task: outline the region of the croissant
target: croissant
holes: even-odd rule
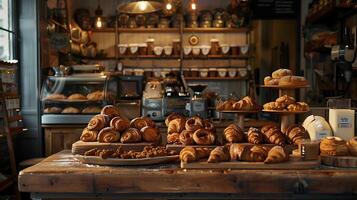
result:
[[[254,144],[263,144],[264,142],[264,136],[260,131],[259,129],[252,127],[250,127],[247,134],[248,137],[247,138],[248,142]]]
[[[249,149],[249,158],[246,160],[243,161],[254,162],[264,162],[267,157],[268,153],[268,149],[266,147],[262,146],[259,146],[255,145]]]
[[[286,107],[291,104],[295,103],[295,99],[293,97],[286,95],[284,95],[282,96],[278,98],[277,98],[275,102],[282,104],[283,107]]]
[[[104,114],[109,116],[111,118],[118,117],[122,116],[120,114],[120,110],[116,107],[112,105],[108,105],[104,107],[103,107],[101,111],[101,114]]]
[[[201,145],[210,145],[214,144],[216,137],[215,139],[215,135],[211,132],[204,129],[199,129],[195,131],[193,135],[193,138],[196,144]]]
[[[110,127],[105,127],[107,128],[104,128],[99,132],[97,140],[102,143],[113,143],[118,141],[120,137],[120,133],[118,132],[114,129]]]
[[[180,133],[179,138],[180,142],[185,145],[193,145],[195,143],[193,139],[193,132],[187,131],[188,130],[184,130]]]
[[[160,133],[158,129],[150,126],[147,126],[145,127],[140,130],[142,137],[143,140],[147,142],[156,142],[160,141],[161,137]]]
[[[195,148],[198,159],[208,158],[210,154],[211,150],[210,148],[204,147],[197,147],[199,148]]]
[[[303,140],[307,139],[310,139],[309,133],[306,131],[304,127],[296,125],[290,125],[284,132],[284,133],[289,139],[291,143],[299,145]]]
[[[184,128],[185,128],[185,124],[186,122],[184,118],[177,118],[175,119],[174,119],[169,122],[168,129],[167,133],[169,134],[176,133],[181,133]]]
[[[216,132],[216,130],[213,124],[210,120],[206,119],[204,121],[204,129],[205,129],[212,132]]]
[[[89,122],[87,126],[88,130],[97,131],[99,131],[108,125],[109,121],[109,117],[107,115],[99,114],[100,115],[95,115]]]
[[[223,103],[223,110],[228,111],[234,110],[233,109],[233,104],[237,101],[230,99],[232,100],[228,100]]]
[[[266,141],[272,144],[275,144],[283,146],[286,144],[286,140],[285,136],[280,130],[277,126],[273,125],[267,125],[263,127],[262,127],[261,131],[265,136]]]
[[[234,143],[230,145],[230,157],[232,161],[243,160],[248,160],[249,158],[249,146],[242,144],[241,144]]]
[[[153,127],[157,127],[156,126],[155,122],[150,118],[148,117],[143,117],[143,118],[146,122],[147,126]]]
[[[348,148],[351,155],[353,156],[357,156],[357,137],[354,137],[350,139],[347,143]]]
[[[118,117],[114,117],[110,122],[110,127],[114,128],[117,131],[122,132],[129,128],[130,126],[130,121],[124,118]]]
[[[231,143],[239,143],[244,141],[244,133],[241,129],[240,127],[239,127],[235,124],[231,124],[225,128],[224,131],[224,138],[226,142]]]
[[[288,154],[283,147],[279,146],[274,146],[268,153],[268,155],[264,162],[264,163],[268,164],[273,163],[279,163],[287,161],[289,159],[289,155]]]
[[[198,160],[197,153],[196,155],[196,150],[192,147],[186,147],[182,149],[179,156],[181,161],[181,162],[186,163],[194,162],[194,161]]]
[[[167,134],[167,143],[170,144],[176,144],[180,143],[179,136],[181,135],[178,133],[170,133],[172,134]]]
[[[144,127],[147,126],[149,126],[148,122],[145,118],[139,117],[132,119],[130,123],[130,127],[133,128],[140,130]]]
[[[97,141],[97,137],[98,133],[97,131],[92,131],[87,128],[84,128],[80,137],[80,141],[81,140],[84,142],[93,142]]]
[[[215,163],[224,161],[228,161],[230,160],[230,156],[228,148],[225,146],[219,146],[215,148],[211,151],[211,152],[208,159],[208,163]]]
[[[133,143],[140,142],[141,140],[141,134],[139,130],[135,128],[130,128],[126,130],[122,135],[120,139],[121,142],[124,143]]]
[[[169,123],[173,120],[177,118],[183,118],[183,116],[177,113],[174,112],[172,113],[166,117],[165,122],[166,126],[169,126]]]
[[[204,122],[200,117],[196,116],[190,118],[186,121],[185,128],[187,130],[193,132],[199,129],[202,129],[204,126]]]

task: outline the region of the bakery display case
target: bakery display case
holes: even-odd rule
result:
[[[84,124],[94,115],[99,113],[102,107],[108,104],[113,103],[116,98],[118,84],[115,79],[101,74],[77,74],[79,75],[74,75],[62,77],[50,76],[45,80],[41,91],[42,113],[42,124]]]

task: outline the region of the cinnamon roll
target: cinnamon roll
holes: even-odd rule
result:
[[[101,111],[101,115],[102,114],[108,115],[111,119],[115,117],[119,117],[121,116],[120,114],[120,110],[116,107],[112,105],[108,105],[104,107],[103,107]]]
[[[150,126],[146,126],[144,127],[140,130],[142,137],[143,140],[147,142],[158,142],[161,138],[161,137],[160,133],[158,129]]]
[[[188,130],[183,130],[179,136],[179,139],[182,144],[187,145],[193,145],[195,143],[193,139],[193,132],[187,131]]]
[[[204,122],[200,117],[196,116],[190,118],[186,121],[185,128],[187,130],[193,132],[199,129],[205,128],[204,127]]]
[[[114,128],[117,131],[122,132],[129,128],[130,126],[130,121],[126,119],[119,117],[114,117],[110,122],[110,127]]]
[[[205,129],[212,132],[216,132],[216,130],[213,124],[210,120],[206,119],[204,121],[204,129]]]
[[[204,129],[199,129],[195,131],[193,135],[193,138],[196,144],[201,145],[210,145],[214,144],[215,140],[215,137],[213,133]]]
[[[113,143],[118,141],[120,137],[120,133],[118,132],[114,129],[110,127],[106,127],[101,130],[98,135],[98,142],[105,143]]]
[[[142,137],[141,138],[141,134],[139,130],[134,128],[130,128],[126,130],[122,135],[120,139],[121,142],[124,143],[133,143],[140,142]]]
[[[132,119],[130,123],[130,127],[133,128],[137,128],[135,129],[141,130],[143,127],[148,126],[147,120],[141,117],[137,117],[137,118]]]
[[[99,131],[108,125],[109,121],[109,117],[106,115],[98,114],[100,115],[95,115],[89,122],[87,126],[88,129],[91,130],[95,131]]]
[[[166,117],[165,122],[166,126],[168,127],[170,122],[175,119],[178,118],[185,118],[183,116],[177,113],[174,112],[172,113]]]
[[[80,137],[80,141],[81,140],[84,142],[93,142],[97,141],[97,137],[98,133],[97,131],[92,131],[87,128],[84,128]]]

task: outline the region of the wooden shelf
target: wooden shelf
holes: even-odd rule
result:
[[[0,181],[0,191],[3,191],[4,190],[14,183],[14,179],[12,177],[8,177],[4,180]]]
[[[194,80],[201,81],[199,80],[214,81],[232,81],[243,80],[247,80],[247,78],[243,77],[232,77],[234,78],[230,77],[185,77],[185,80],[191,81],[189,80]]]
[[[250,56],[246,55],[230,56],[229,54],[228,56],[224,55],[212,55],[202,56],[204,55],[195,56],[191,55],[193,56],[184,56],[184,59],[197,59],[201,60],[210,59],[236,59],[245,60],[250,58]],[[162,55],[164,56],[148,55],[129,55],[127,56],[119,56],[119,59],[179,59],[179,56],[168,56]]]
[[[245,33],[249,31],[250,29],[246,27],[241,27],[243,28],[184,28],[183,32],[186,33]],[[179,33],[179,29],[177,28],[119,28],[117,33]],[[102,29],[97,29],[91,31],[94,33],[113,33],[115,32],[115,28],[104,28]]]

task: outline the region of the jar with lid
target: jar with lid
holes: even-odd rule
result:
[[[139,55],[146,55],[147,53],[147,44],[145,43],[140,43],[139,45],[138,43],[139,51]]]
[[[238,56],[239,54],[240,48],[238,44],[232,44],[231,46],[230,44],[231,51],[231,55],[234,56]]]
[[[219,44],[219,40],[217,39],[212,39],[210,40],[211,46],[211,54],[214,55],[219,55],[219,48],[220,48]]]
[[[178,56],[180,55],[181,49],[181,40],[179,39],[174,39],[172,42],[173,51],[173,55]]]
[[[150,38],[146,40],[147,48],[147,54],[149,55],[153,55],[154,51],[153,53],[154,48],[154,44],[155,40],[156,39]]]

